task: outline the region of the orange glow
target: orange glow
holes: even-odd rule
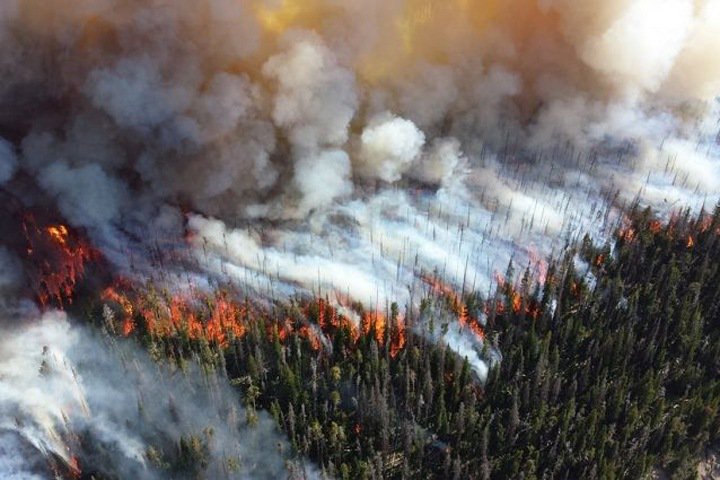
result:
[[[662,223],[657,220],[653,220],[649,223],[648,227],[650,231],[654,234],[658,234],[660,232],[662,228]]]
[[[461,300],[459,296],[450,286],[443,283],[438,279],[434,279],[429,277],[423,277],[423,280],[430,285],[434,293],[446,299],[450,307],[451,311],[457,315],[457,319],[462,329],[469,329],[472,334],[480,341],[484,340],[485,334],[477,319],[472,317],[466,304]]]
[[[135,327],[135,325],[132,319],[128,318],[126,319],[125,319],[122,326],[122,330],[123,336],[128,336],[134,331]]]
[[[688,235],[687,243],[686,245],[688,249],[691,248],[693,248],[695,244],[693,237],[690,235]]]
[[[422,280],[428,284],[431,288],[431,292],[447,299],[454,313],[459,314],[463,305],[457,293],[450,286],[445,284],[438,279],[427,276],[421,276]]]
[[[598,265],[598,267],[603,265],[605,261],[605,256],[602,254],[598,254],[600,255],[597,255],[594,262],[597,267]]]
[[[71,303],[77,284],[84,274],[86,263],[96,258],[98,254],[90,245],[77,235],[72,235],[68,227],[62,224],[52,225],[40,228],[32,217],[28,216],[23,224],[24,232],[28,243],[27,252],[30,259],[37,267],[33,279],[39,302],[43,306],[47,306],[51,301],[62,307],[65,302]]]
[[[65,246],[67,244],[68,234],[67,226],[61,225],[55,226],[50,226],[45,229],[48,234],[57,244]]]
[[[312,349],[315,351],[321,350],[322,344],[320,338],[318,334],[314,329],[307,325],[303,325],[299,331],[300,336],[308,340]]]
[[[618,237],[624,241],[624,242],[629,243],[633,241],[635,239],[636,233],[635,229],[631,227],[626,227],[628,228],[621,229],[618,234]]]
[[[519,313],[521,309],[521,305],[522,301],[521,296],[517,291],[512,291],[511,294],[511,298],[512,308],[514,313]]]
[[[80,467],[79,461],[77,457],[73,455],[69,457],[68,467],[70,468],[71,472],[70,472],[73,477],[74,478],[79,479],[82,473],[82,471]]]
[[[363,334],[367,335],[374,334],[376,341],[381,346],[384,342],[384,335],[386,327],[386,320],[384,315],[378,312],[374,312],[372,313],[364,313],[362,321],[362,326]]]
[[[254,11],[256,18],[265,31],[275,36],[280,35],[290,28],[312,28],[318,26],[322,20],[332,15],[333,9],[321,0],[280,0],[275,2],[273,6],[267,6],[267,2],[255,2]]]
[[[293,333],[294,329],[292,320],[290,318],[286,318],[282,324],[278,328],[278,337],[281,342],[285,342],[289,336]]]
[[[543,284],[546,278],[548,269],[548,265],[546,261],[542,258],[540,256],[535,247],[531,247],[528,252],[529,257],[531,266],[532,266],[537,277],[537,282]]]
[[[136,320],[141,321],[152,336],[168,337],[184,332],[191,340],[205,339],[226,348],[232,338],[240,338],[246,334],[246,326],[243,322],[245,311],[244,306],[230,299],[222,292],[211,295],[197,294],[177,294],[167,298],[156,298],[131,289],[126,283],[106,288],[102,294],[102,299],[117,304],[121,311],[120,327],[124,336],[130,336],[137,328]],[[121,292],[120,288],[127,289]]]
[[[119,292],[112,286],[104,290],[101,295],[102,300],[114,302],[118,304],[122,310],[123,316],[121,320],[121,327],[123,336],[129,336],[135,329],[135,323],[133,319],[133,315],[134,311],[132,303],[127,297],[127,296]]]
[[[406,341],[406,327],[405,323],[404,318],[398,317],[395,322],[395,326],[392,330],[390,349],[390,353],[391,357],[395,358],[400,351],[405,347]]]

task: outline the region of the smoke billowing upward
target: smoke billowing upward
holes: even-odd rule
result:
[[[55,199],[63,214],[75,224],[102,231],[107,225],[154,217],[162,204],[179,205],[236,223],[248,218],[297,219],[362,191],[369,181],[388,185],[410,177],[436,185],[457,174],[462,159],[475,160],[480,142],[498,152],[543,156],[539,163],[564,162],[553,150],[565,140],[586,151],[612,138],[617,142],[636,141],[644,149],[656,148],[655,142],[694,126],[689,108],[699,109],[718,92],[720,64],[713,52],[718,40],[718,2],[619,0],[611,3],[517,0],[510,2],[362,1],[347,5],[321,1],[242,2],[225,0],[194,2],[72,1],[59,14],[51,3],[19,0],[5,3],[0,20],[3,41],[0,126],[13,143],[0,143],[0,179],[6,183],[18,166],[34,177],[45,195]],[[690,182],[699,182],[705,169],[679,166]],[[640,151],[637,161],[654,152]]]
[[[664,211],[715,204],[720,191],[720,153],[717,142],[720,84],[720,0],[410,0],[337,2],[333,0],[65,0],[7,0],[0,5],[0,223],[0,308],[8,317],[27,311],[27,240],[20,227],[25,212],[40,213],[86,233],[117,274],[141,281],[158,277],[149,250],[165,250],[160,278],[170,289],[210,285],[222,278],[260,297],[288,297],[300,291],[352,299],[380,311],[393,301],[415,310],[427,275],[440,277],[459,290],[487,293],[510,260],[542,278],[547,257],[586,232],[601,240],[623,204],[636,200]],[[499,354],[453,324],[433,337],[467,357],[481,378]],[[28,430],[6,426],[36,447]],[[45,321],[27,332],[57,330]],[[65,346],[74,333],[62,331],[57,342]],[[24,408],[15,396],[0,407]],[[0,360],[10,366],[16,357],[9,350]],[[90,369],[85,384],[102,380]],[[50,420],[55,429],[62,422],[56,410]]]

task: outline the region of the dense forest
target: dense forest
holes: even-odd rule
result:
[[[534,278],[526,266],[510,264],[496,292],[488,299],[478,292],[448,293],[447,289],[428,288],[418,312],[393,303],[383,315],[359,311],[359,325],[344,317],[324,299],[301,298],[262,309],[224,292],[200,297],[193,302],[180,301],[148,284],[138,291],[120,286],[107,290],[91,315],[107,333],[135,337],[156,359],[181,365],[196,358],[205,369],[227,375],[247,406],[247,422],[252,426],[257,409],[268,409],[299,455],[313,459],[329,476],[342,479],[365,479],[644,478],[658,468],[675,478],[693,478],[706,449],[720,439],[720,206],[711,214],[681,214],[661,223],[651,211],[634,208],[627,213],[610,244],[596,245],[588,238],[552,261],[543,279]],[[453,317],[485,339],[486,348],[498,347],[503,359],[493,362],[486,382],[482,383],[467,361],[445,346],[427,340],[420,329],[447,328],[444,322]],[[158,448],[146,453],[154,468],[171,470],[175,476],[202,478],[203,438],[182,439],[173,450]]]

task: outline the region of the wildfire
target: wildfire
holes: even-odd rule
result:
[[[459,323],[463,329],[468,329],[478,340],[482,341],[485,336],[484,331],[476,319],[471,316],[466,303],[461,300],[459,295],[448,285],[445,284],[436,278],[432,278],[427,276],[422,276],[423,280],[431,287],[431,291],[440,296],[446,299],[451,311],[456,314]]]
[[[124,336],[128,336],[135,332],[138,324],[143,324],[150,335],[161,337],[166,337],[178,334],[185,334],[189,338],[194,340],[203,338],[224,347],[228,345],[231,338],[242,337],[246,332],[246,327],[243,321],[245,314],[245,306],[231,300],[223,291],[213,295],[195,294],[178,294],[165,298],[141,293],[131,288],[127,282],[118,282],[117,285],[106,288],[100,297],[105,301],[116,304],[121,312],[120,329]]]
[[[477,321],[470,318],[467,307],[463,305],[461,312],[458,318],[460,325],[464,328],[468,328],[478,339],[483,340],[485,336],[484,331]]]
[[[55,226],[46,227],[46,231],[54,241],[58,244],[63,246],[67,245],[68,235],[68,231],[66,226],[62,225]]]
[[[34,282],[39,302],[43,307],[53,302],[62,307],[65,303],[72,303],[73,296],[78,282],[84,275],[86,263],[94,259],[98,256],[97,252],[79,236],[72,234],[67,226],[60,224],[41,227],[37,224],[32,216],[27,216],[23,224],[24,233],[27,241],[27,256],[36,266]]]
[[[406,329],[404,319],[398,316],[388,325],[387,316],[378,312],[363,313],[359,325],[341,313],[325,299],[319,298],[300,303],[303,316],[283,315],[280,320],[276,320],[276,314],[253,306],[248,302],[240,303],[222,291],[213,293],[185,292],[172,295],[158,295],[153,290],[143,291],[133,288],[129,282],[119,281],[114,285],[105,289],[101,296],[119,315],[112,328],[127,337],[135,333],[140,325],[151,336],[162,338],[183,335],[192,340],[204,339],[223,348],[229,346],[231,340],[245,336],[252,322],[263,321],[266,326],[266,334],[271,337],[276,334],[281,343],[286,343],[294,334],[306,340],[314,351],[321,351],[325,341],[323,337],[330,337],[342,329],[349,333],[351,344],[357,344],[361,337],[370,335],[383,347],[387,341],[391,356],[395,357],[406,345]]]
[[[363,315],[362,326],[363,334],[368,335],[373,334],[378,344],[383,345],[385,337],[386,320],[384,315],[378,312],[370,312]]]
[[[77,457],[75,456],[71,456],[69,460],[68,465],[70,472],[73,477],[74,478],[78,479],[81,477],[82,471],[80,467],[79,461]]]
[[[662,224],[660,221],[656,220],[652,220],[648,225],[649,230],[654,234],[658,234],[661,230],[662,228]]]
[[[521,306],[522,302],[521,295],[516,291],[512,291],[510,296],[511,298],[511,303],[513,312],[517,314],[521,311]]]
[[[598,254],[595,259],[594,264],[599,267],[603,265],[605,262],[605,255],[601,254]]]
[[[692,236],[693,235],[688,235],[687,241],[686,245],[688,249],[692,248],[695,246],[695,242]]]
[[[405,347],[406,343],[406,327],[404,318],[399,316],[395,322],[395,327],[392,331],[391,339],[390,352],[391,357],[396,357],[399,352]]]
[[[131,301],[123,294],[117,291],[117,289],[111,286],[104,290],[101,295],[102,300],[107,301],[114,302],[119,305],[122,313],[121,325],[121,329],[123,336],[129,336],[134,331],[136,326],[133,317],[134,309]]]
[[[389,321],[385,314],[377,311],[363,312],[358,325],[345,315],[341,315],[327,300],[319,298],[307,306],[305,310],[308,318],[313,318],[313,311],[317,316],[317,322],[322,332],[327,336],[331,336],[339,329],[346,329],[350,334],[351,340],[356,344],[362,336],[372,336],[380,346],[384,346],[389,336],[389,346],[390,354],[393,358],[403,349],[406,343],[406,326],[403,318],[399,316]],[[338,302],[342,307],[352,311],[350,299],[337,293]]]
[[[299,330],[300,337],[307,339],[311,347],[315,351],[321,350],[322,345],[320,335],[314,329],[307,325],[303,325]]]
[[[635,239],[636,233],[635,229],[631,227],[627,227],[620,230],[618,234],[618,237],[624,241],[624,242],[629,243],[633,241]]]
[[[547,275],[548,270],[548,266],[547,261],[541,258],[537,250],[533,245],[528,251],[528,254],[530,259],[530,263],[533,268],[536,275],[537,280],[541,285],[545,282]]]

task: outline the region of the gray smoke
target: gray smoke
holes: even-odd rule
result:
[[[22,311],[23,243],[16,219],[25,211],[48,211],[85,230],[119,274],[142,281],[155,274],[171,289],[211,285],[216,279],[229,280],[251,294],[284,298],[298,292],[351,298],[380,311],[396,300],[410,312],[418,308],[423,275],[436,274],[461,292],[491,292],[495,276],[510,260],[542,277],[546,258],[587,232],[602,242],[620,215],[619,208],[635,200],[668,215],[676,208],[710,206],[720,199],[720,150],[717,143],[720,83],[720,0],[487,0],[363,0],[343,3],[332,0],[5,0],[0,6],[0,225],[7,233],[0,246],[0,291],[11,312]],[[494,358],[450,320],[447,334],[433,337],[468,358],[481,376]],[[132,445],[143,445],[143,434],[119,427],[129,466],[144,472]],[[147,250],[170,249],[158,275]],[[114,387],[99,380],[87,395],[92,412],[94,394]],[[8,441],[24,431],[9,427]],[[23,398],[5,404],[21,410]],[[124,418],[130,411],[108,410]],[[56,411],[51,426],[61,427]]]
[[[189,440],[192,436],[199,440],[201,456],[195,459],[198,465],[206,464],[198,471],[206,478],[278,478],[290,475],[291,467],[298,471],[304,470],[300,465],[293,467],[292,449],[280,436],[273,422],[265,412],[258,412],[257,424],[247,425],[247,411],[237,401],[226,380],[213,373],[203,372],[192,362],[184,371],[151,361],[146,354],[128,343],[100,337],[70,323],[62,312],[49,312],[24,327],[5,328],[0,345],[0,401],[1,421],[0,476],[6,478],[47,478],[48,457],[71,466],[73,456],[80,458],[82,468],[121,478],[175,478],[188,473],[173,468],[182,461],[177,451],[182,438]],[[319,475],[310,467],[304,472],[311,477]],[[14,455],[24,451],[23,457]]]

